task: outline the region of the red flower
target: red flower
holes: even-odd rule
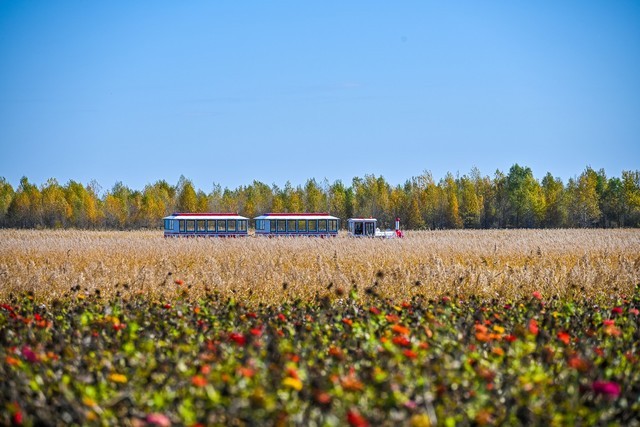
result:
[[[615,325],[615,321],[611,319],[607,319],[603,320],[603,325],[606,326],[613,326]]]
[[[534,335],[537,335],[539,331],[537,320],[533,319],[530,319],[528,327],[530,333]]]
[[[286,320],[286,318],[284,314],[280,313],[277,316],[277,317],[280,321],[285,322]]]
[[[612,309],[612,313],[615,314],[622,314],[623,312],[623,308],[621,307],[615,307]]]
[[[629,312],[632,314],[636,315],[636,317],[639,313],[640,315],[640,310],[638,310],[638,309],[634,307],[634,308],[629,309]]]
[[[557,338],[561,341],[566,345],[568,345],[570,342],[571,337],[570,336],[567,332],[561,331],[557,333]]]
[[[403,352],[403,353],[406,357],[410,359],[414,359],[418,357],[417,353],[416,353],[410,349],[405,349]]]
[[[380,310],[378,308],[374,307],[370,307],[369,311],[373,314],[375,315],[379,315],[380,314]]]
[[[261,336],[263,331],[262,328],[252,328],[250,331],[251,334],[255,336]]]
[[[23,415],[21,411],[19,409],[18,411],[14,413],[12,417],[13,421],[14,424],[18,425],[22,425],[23,421]]]
[[[610,381],[595,381],[592,385],[593,391],[597,394],[601,394],[611,399],[615,399],[620,395],[621,391],[621,387],[618,383]]]
[[[177,279],[173,282],[176,284],[180,286],[184,284],[184,281],[180,279]]]
[[[392,340],[393,343],[399,346],[406,347],[410,346],[410,341],[407,337],[403,335],[398,335],[400,336],[395,336]]]
[[[542,298],[542,296],[540,292],[538,291],[534,291],[532,294],[532,296],[538,300],[541,300]]]
[[[246,316],[254,319],[257,318],[257,314],[253,312],[250,312],[246,314]]]
[[[350,318],[345,318],[341,320],[343,321],[342,322],[347,325],[352,326],[353,322]]]
[[[229,334],[229,339],[239,345],[244,345],[246,344],[246,340],[245,336],[239,333],[238,333],[233,332]]]
[[[368,427],[369,425],[368,421],[356,410],[354,409],[350,409],[347,413],[347,420],[349,425],[353,427]]]
[[[504,336],[504,340],[510,343],[516,341],[517,339],[518,338],[514,335],[511,334]]]

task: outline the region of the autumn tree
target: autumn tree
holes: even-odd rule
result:
[[[198,212],[198,197],[192,182],[181,175],[177,187],[178,194],[177,199],[177,210],[180,212]]]
[[[627,220],[629,226],[637,227],[640,226],[640,171],[622,171],[622,180],[624,200],[624,207]]]
[[[50,178],[42,188],[41,192],[42,198],[43,221],[45,226],[51,228],[63,228],[68,226],[69,219],[72,217],[72,209],[66,199],[64,190],[55,178]]]
[[[476,192],[476,188],[472,180],[468,176],[463,176],[459,181],[460,202],[459,209],[461,219],[465,228],[479,228],[481,216],[481,204]]]
[[[33,228],[42,226],[42,200],[40,190],[28,181],[27,177],[22,177],[16,192],[9,206],[7,214],[9,222],[12,226],[23,228]]]
[[[569,201],[568,210],[570,219],[573,225],[579,227],[593,227],[597,224],[601,216],[601,211],[599,207],[597,190],[598,180],[597,174],[591,168],[587,168],[576,180],[570,178],[567,188]]]

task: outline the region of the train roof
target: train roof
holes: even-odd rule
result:
[[[183,213],[175,212],[170,215],[163,218],[164,219],[237,219],[235,220],[242,219],[247,220],[248,218],[240,215],[236,213]]]
[[[340,219],[327,213],[266,213],[254,218],[254,219],[258,220],[267,219],[307,219],[305,220],[314,219]]]

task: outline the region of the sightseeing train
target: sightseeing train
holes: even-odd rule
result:
[[[163,218],[165,237],[244,237],[249,235],[248,231],[249,218],[233,213],[174,213]],[[255,230],[255,235],[272,237],[278,236],[334,237],[338,235],[339,219],[326,213],[267,213],[254,218]],[[348,235],[355,237],[374,237],[385,238],[404,237],[397,217],[394,230],[381,231],[377,226],[377,218],[349,218],[348,223]]]

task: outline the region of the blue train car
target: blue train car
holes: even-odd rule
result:
[[[248,235],[248,218],[239,215],[234,213],[173,213],[173,214],[163,218],[164,224],[164,237],[243,237]]]
[[[267,213],[255,218],[255,232],[257,236],[301,236],[334,237],[338,235],[339,219],[326,213]]]

